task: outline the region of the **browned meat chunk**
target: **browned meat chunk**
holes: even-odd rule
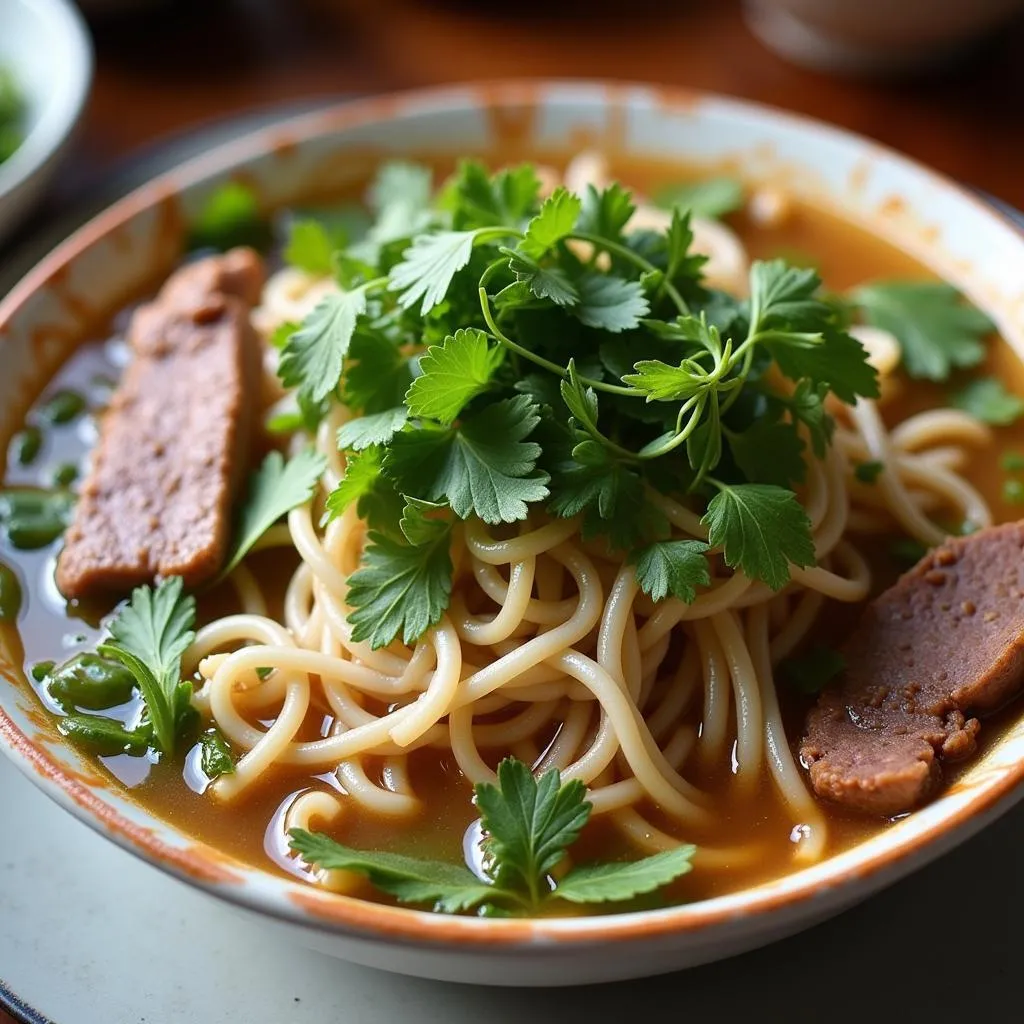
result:
[[[883,815],[903,813],[923,801],[941,778],[940,760],[959,760],[975,753],[979,721],[972,715],[994,710],[1016,694],[1024,681],[1024,522],[991,528],[963,538],[952,539],[933,551],[869,606],[844,648],[847,666],[842,678],[825,691],[809,716],[801,753],[817,795],[862,811]]]
[[[239,249],[183,267],[168,280],[155,301],[136,310],[129,330],[133,357],[103,419],[100,439],[57,565],[57,583],[64,596],[76,600],[99,592],[120,592],[159,576],[181,575],[190,586],[215,576],[223,562],[229,540],[232,500],[246,464],[259,378],[260,346],[249,321],[250,309],[258,300],[265,276],[260,258],[250,250]]]

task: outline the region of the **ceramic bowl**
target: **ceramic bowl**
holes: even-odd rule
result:
[[[459,87],[362,101],[291,120],[217,149],[143,186],[92,221],[47,256],[0,304],[0,445],[59,362],[111,311],[168,273],[181,253],[185,223],[212,188],[230,176],[245,178],[271,207],[360,177],[384,156],[475,153],[513,159],[589,144],[624,157],[654,157],[730,169],[753,181],[780,181],[799,196],[837,210],[911,253],[991,312],[1009,343],[1024,354],[1024,237],[1000,214],[955,184],[862,138],[773,110],[710,96],[661,91],[652,87],[578,83],[510,83]],[[0,650],[0,744],[30,778],[77,817],[156,866],[245,910],[260,926],[287,929],[299,942],[360,963],[434,978],[500,984],[565,984],[614,980],[674,970],[739,952],[795,932],[862,899],[960,842],[1005,810],[1024,793],[1024,720],[1016,724],[942,797],[858,846],[824,862],[752,889],[688,906],[613,916],[558,920],[480,920],[391,908],[321,892],[234,860],[154,817],[90,762],[62,743],[21,680],[16,652]],[[29,602],[40,598],[25,580]]]
[[[92,74],[92,45],[81,16],[71,0],[4,0],[0,5],[0,66],[10,66],[25,97],[27,112],[26,134],[21,146],[9,159],[0,164],[0,241],[26,215],[47,185],[85,105]]]

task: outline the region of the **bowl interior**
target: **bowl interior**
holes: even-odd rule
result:
[[[234,176],[254,186],[267,208],[344,187],[388,156],[483,154],[495,162],[591,145],[623,158],[655,158],[739,173],[752,182],[777,182],[805,200],[837,210],[911,253],[987,308],[1016,352],[1024,354],[1024,239],[1010,222],[958,187],[883,148],[814,123],[724,99],[663,93],[653,88],[576,83],[510,84],[433,91],[361,102],[298,118],[217,150],[151,182],[78,231],[0,302],[0,445],[5,445],[25,409],[60,362],[118,306],[165,275],[181,252],[187,220],[217,183]],[[814,916],[881,885],[958,841],[1016,799],[1024,771],[1024,722],[1015,722],[951,790],[928,806],[866,842],[825,862],[746,891],[689,906],[613,917],[543,921],[487,921],[448,918],[322,894],[233,860],[148,814],[74,749],[65,746],[22,682],[19,651],[0,648],[0,744],[37,783],[88,823],[162,867],[251,908],[315,928],[445,945],[484,941],[495,948],[553,939],[565,943],[696,935],[772,914]],[[23,581],[28,601],[43,599],[39,581]]]

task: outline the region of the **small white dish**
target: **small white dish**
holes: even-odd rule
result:
[[[42,194],[81,115],[89,90],[93,63],[92,46],[84,21],[71,0],[4,0],[0,5],[0,66],[11,67],[28,107],[25,140],[9,159],[0,164],[0,241],[22,219]]]

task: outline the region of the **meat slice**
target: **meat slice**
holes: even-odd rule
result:
[[[215,576],[223,562],[229,540],[232,501],[246,466],[259,385],[260,345],[248,319],[265,280],[262,262],[252,250],[238,249],[185,266],[168,280],[155,300],[135,311],[128,336],[134,354],[103,418],[100,438],[57,564],[57,586],[69,600],[107,592],[121,592],[159,576],[181,575],[190,586]]]
[[[962,759],[974,754],[980,725],[975,715],[994,710],[1018,693],[1024,683],[1024,521],[991,528],[943,543],[871,604],[843,648],[847,664],[843,676],[824,692],[809,716],[801,753],[816,794],[863,812],[890,816],[911,809],[926,798],[941,778],[941,762]]]

